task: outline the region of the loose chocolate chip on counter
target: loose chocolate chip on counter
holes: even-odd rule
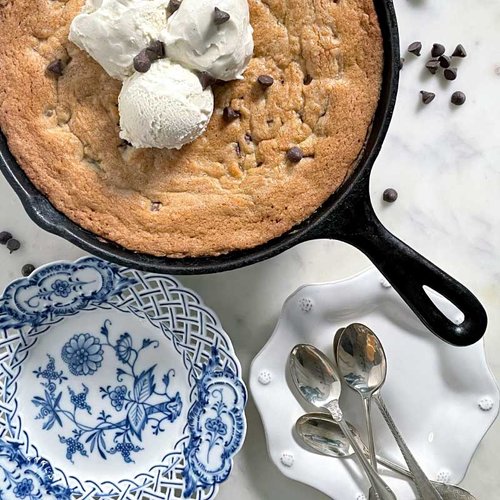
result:
[[[430,103],[434,100],[435,96],[435,94],[431,92],[425,91],[420,91],[421,95],[423,104],[427,104],[426,105]]]
[[[463,92],[459,91],[457,91],[452,94],[451,98],[451,102],[455,105],[460,106],[464,104],[466,100],[466,96]]]
[[[304,155],[303,151],[298,147],[296,146],[291,148],[287,151],[286,156],[289,161],[293,163],[297,163],[301,161],[303,159]]]
[[[400,58],[399,65],[399,70],[402,70],[405,62],[405,58]]]
[[[446,55],[443,55],[439,57],[439,62],[441,67],[445,68],[449,68],[451,65],[451,59],[450,57]]]
[[[229,21],[230,17],[229,13],[226,12],[219,9],[219,8],[215,7],[213,17],[214,24],[219,25],[223,24],[228,21]]]
[[[168,12],[172,14],[178,10],[182,2],[182,0],[170,0],[170,1],[167,8]]]
[[[142,50],[137,56],[135,56],[133,60],[134,68],[137,72],[144,73],[146,73],[151,67],[151,61],[146,52],[146,50]]]
[[[274,78],[269,75],[260,75],[257,79],[258,82],[262,87],[267,88],[273,85],[274,83]]]
[[[448,80],[452,81],[456,79],[457,77],[457,68],[448,68],[444,70],[444,77]]]
[[[29,275],[35,270],[35,266],[31,264],[26,264],[22,267],[21,272],[24,277],[30,276]]]
[[[152,62],[158,59],[161,59],[165,57],[165,47],[163,43],[159,40],[154,40],[156,41],[151,42],[146,49],[146,54],[150,60]]]
[[[207,72],[203,71],[198,73],[198,77],[203,89],[204,90],[215,83],[217,80],[213,77]]]
[[[387,188],[383,193],[383,200],[388,203],[392,203],[396,201],[398,197],[398,193],[395,189],[391,188]]]
[[[61,59],[56,59],[49,63],[46,70],[56,76],[62,76],[64,69],[64,65]]]
[[[0,243],[1,245],[5,245],[12,237],[12,235],[11,233],[6,231],[2,231],[1,233],[0,231]]]
[[[445,48],[442,44],[436,43],[434,43],[432,49],[431,48],[431,53],[432,57],[438,57],[444,54],[446,49]]]
[[[229,106],[228,106],[223,109],[223,119],[228,123],[240,118],[241,115],[239,111],[236,110]]]
[[[420,42],[412,42],[408,47],[408,52],[412,53],[417,56],[420,56],[422,48],[422,43]]]
[[[20,242],[16,239],[12,238],[10,239],[9,239],[6,245],[7,245],[7,249],[12,253],[15,251],[17,251],[21,246]]]
[[[435,58],[432,58],[434,59],[430,59],[426,64],[426,67],[429,71],[430,73],[435,74],[436,74],[439,68],[439,59]]]
[[[462,44],[458,44],[454,51],[452,55],[452,57],[456,57],[465,58],[467,55],[467,53],[465,49]]]

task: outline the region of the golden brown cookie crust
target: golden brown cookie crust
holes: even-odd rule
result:
[[[84,0],[0,0],[0,126],[8,139],[10,149],[34,184],[49,198],[53,205],[81,226],[129,249],[156,255],[183,256],[214,255],[261,244],[284,233],[313,213],[346,178],[360,153],[379,98],[382,68],[382,38],[372,0],[249,0],[256,49],[243,80],[214,87],[216,110],[205,135],[178,151],[151,149],[135,150],[119,141],[117,99],[121,83],[109,77],[89,56],[67,40],[70,22],[80,10]],[[68,64],[59,80],[45,72],[48,63],[59,57]],[[286,160],[285,152],[297,144],[307,156],[297,165]],[[229,105],[241,112],[241,118],[227,125],[222,118],[222,109]],[[256,81],[260,74],[272,75],[276,83],[265,91]]]

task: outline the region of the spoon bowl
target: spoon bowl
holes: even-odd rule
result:
[[[386,357],[382,346],[373,332],[367,327],[359,323],[353,323],[342,330],[338,338],[338,344],[336,348],[336,358],[339,369],[349,387],[361,394],[363,396],[369,396],[378,390],[385,382],[387,370]]]
[[[345,437],[338,424],[331,419],[327,414],[318,412],[316,413],[309,413],[299,417],[295,425],[295,430],[302,441],[310,448],[321,454],[337,458],[347,458],[354,455],[354,450],[350,443]],[[347,423],[353,435],[361,448],[365,451],[364,445],[359,437],[358,430],[349,423]]]
[[[330,360],[320,351],[313,346],[305,344],[301,344],[294,347],[291,352],[289,364],[291,376],[295,386],[305,400],[318,408],[322,408],[339,399],[341,391],[341,381]]]

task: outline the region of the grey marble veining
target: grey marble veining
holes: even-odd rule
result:
[[[500,10],[499,0],[395,0],[400,26],[403,53],[410,42],[420,40],[425,45],[420,58],[405,53],[406,62],[401,75],[401,86],[394,118],[386,141],[372,173],[371,192],[376,211],[388,228],[472,289],[480,298],[488,310],[490,323],[486,338],[487,355],[493,372],[500,377]],[[357,250],[334,241],[317,241],[304,244],[271,260],[248,268],[212,276],[182,277],[182,281],[200,293],[207,304],[215,309],[232,338],[246,375],[252,358],[265,343],[272,332],[283,301],[295,288],[304,283],[328,281],[348,276],[365,268],[369,263]],[[262,426],[254,405],[251,401],[248,408],[249,430],[246,445],[236,460],[232,476],[222,488],[218,497],[222,500],[312,500],[326,497],[311,489],[286,479],[274,467],[268,458]],[[28,261],[37,265],[57,259],[73,259],[84,254],[79,249],[58,238],[43,232],[30,221],[5,181],[0,179],[0,228],[11,230],[24,243],[21,250],[9,257],[5,248],[1,248],[0,287],[19,275],[21,266]],[[492,491],[500,497],[500,477],[498,473],[500,426],[498,421],[487,435],[474,458],[463,485],[481,499],[493,498]],[[459,75],[455,82],[448,82],[429,74],[424,67],[427,55],[433,42],[441,42],[449,49],[462,42],[470,55],[458,63]],[[388,186],[398,189],[400,195],[396,204],[388,205],[381,201],[381,192]],[[463,90],[467,96],[466,105],[456,108],[448,101],[454,90]],[[436,99],[426,107],[420,104],[420,89],[436,92]]]

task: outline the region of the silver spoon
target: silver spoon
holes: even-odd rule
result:
[[[323,408],[329,411],[352,446],[372,486],[373,490],[378,496],[380,500],[396,500],[396,496],[371,465],[360,448],[345,421],[338,402],[341,391],[341,384],[340,379],[331,361],[320,351],[311,345],[302,344],[294,347],[290,353],[289,364],[291,377],[298,391],[307,401],[318,408]]]
[[[354,454],[354,450],[343,434],[338,424],[327,413],[309,413],[300,417],[297,421],[295,427],[298,435],[306,445],[321,454],[337,458],[345,458],[350,457]],[[457,486],[432,481],[433,486],[441,495],[444,500],[476,500],[474,496],[467,491]],[[410,479],[414,479],[412,475],[409,471],[387,459],[381,457],[377,457],[378,462],[389,469]],[[362,440],[356,428],[349,423],[347,423],[357,443],[367,457],[370,453]]]
[[[385,381],[387,369],[385,352],[377,336],[366,326],[358,323],[354,323],[345,328],[341,334],[335,355],[339,369],[348,385],[367,398],[374,398],[401,451],[410,471],[413,476],[415,485],[421,498],[427,500],[440,500],[441,497],[429,480],[419,465],[406,444],[394,422],[378,391]],[[369,411],[366,418],[370,419]]]
[[[363,372],[360,379],[357,372],[355,378],[350,378],[351,368],[346,364],[351,362],[351,357],[341,359],[337,359],[339,351],[338,348],[341,338],[348,339],[344,341],[348,343],[352,336],[351,330],[357,326],[357,324],[353,324],[345,328],[338,330],[334,338],[334,356],[337,362],[338,369],[349,387],[357,392],[360,396],[363,402],[367,432],[369,456],[373,467],[377,469],[376,451],[375,448],[371,415],[371,409],[372,397],[375,391],[377,391],[385,379],[386,370],[385,361],[385,357],[378,355],[370,358],[365,351],[362,360],[358,360],[358,364],[363,363]],[[348,330],[345,338],[344,332]],[[367,345],[365,350],[369,348]]]

